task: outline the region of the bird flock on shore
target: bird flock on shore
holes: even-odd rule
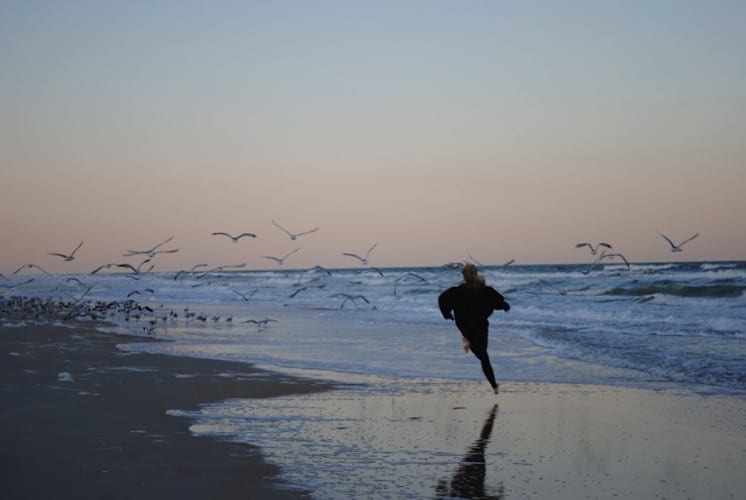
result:
[[[66,277],[54,290],[65,290],[74,285],[77,295],[68,295],[69,300],[54,301],[37,299],[22,300],[15,297],[11,300],[4,299],[0,308],[0,317],[29,317],[38,318],[44,315],[67,319],[87,318],[101,320],[116,314],[123,314],[126,321],[144,319],[148,324],[143,329],[149,333],[153,332],[158,323],[179,318],[179,313],[173,310],[159,316],[151,307],[139,305],[133,298],[156,294],[156,290],[149,288],[132,289],[123,300],[104,303],[84,300],[90,293],[93,286],[73,277]],[[175,238],[171,236],[150,247],[137,250],[127,249],[122,257],[143,257],[137,265],[127,262],[107,262],[90,271],[89,275],[95,275],[105,270],[119,272],[136,282],[141,276],[154,270],[156,256],[180,252],[178,248],[163,248]],[[180,270],[174,273],[173,280],[192,279],[192,287],[211,285],[210,277],[222,272],[245,268],[246,262],[211,267],[206,263],[195,264],[189,270]],[[292,299],[313,290],[318,291],[326,287],[323,277],[333,273],[319,264],[308,269],[300,270],[295,287],[286,297]],[[587,248],[593,259],[590,269],[606,261],[620,260],[628,270],[632,265],[621,252],[612,252],[613,244],[603,241],[594,243],[584,241],[575,244],[575,249]],[[384,272],[374,266],[369,266],[372,252],[379,246],[377,241],[360,254],[350,251],[340,253],[363,266],[359,272],[374,272],[384,278]],[[349,303],[356,307],[370,305],[370,300],[361,294],[335,293],[328,297],[339,300],[340,310]],[[397,296],[400,286],[408,283],[428,284],[428,280],[414,272],[408,272],[393,280],[393,295]],[[234,245],[245,239],[256,239],[257,235],[252,232],[233,233],[225,231],[214,231],[211,236],[228,239]],[[11,280],[0,272],[0,291],[20,288],[33,282],[34,277],[28,277],[23,281]],[[209,320],[233,323],[233,318],[211,317],[186,309],[180,314],[187,320],[192,319],[205,323]],[[319,226],[299,232],[292,232],[273,219],[271,223],[293,241],[320,230]],[[81,240],[71,252],[55,251],[48,254],[67,262],[73,261],[85,243]],[[668,244],[671,252],[682,252],[684,245],[698,237],[699,232],[677,244],[662,232],[656,231]],[[302,249],[298,247],[282,256],[265,255],[261,257],[273,261],[279,266],[283,266],[287,260]],[[46,275],[52,275],[36,263],[28,263],[20,266],[12,273],[13,277],[25,270],[37,271]],[[278,321],[270,318],[258,319],[251,318],[242,322],[256,325],[260,330],[268,328],[270,324]],[[259,289],[248,292],[231,289],[234,294],[248,304]],[[441,267],[461,268],[465,262],[450,262]],[[479,261],[467,253],[469,260],[481,266]],[[512,258],[501,266],[508,267],[516,261]]]

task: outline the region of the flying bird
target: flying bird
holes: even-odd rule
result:
[[[341,254],[343,255],[352,257],[359,260],[363,265],[367,265],[368,263],[368,259],[371,252],[378,244],[379,243],[374,243],[367,251],[364,257],[362,257],[356,254],[347,252]]]
[[[57,252],[53,252],[49,255],[58,256],[64,259],[64,261],[70,261],[74,260],[74,255],[83,244],[82,240],[78,245],[69,255]]]
[[[272,322],[278,322],[278,320],[272,319],[270,318],[266,318],[261,320],[250,319],[243,322],[244,323],[249,323],[257,325],[258,329],[261,330],[269,327],[269,323]]]
[[[598,250],[600,247],[604,247],[609,249],[613,249],[611,245],[605,242],[600,242],[594,247],[591,243],[585,242],[581,242],[583,243],[577,243],[574,247],[579,248],[586,246],[590,249],[592,255],[596,255]]]
[[[12,273],[14,275],[18,274],[20,271],[26,268],[30,269],[35,268],[47,275],[51,275],[49,273],[39,266],[35,264],[31,263],[29,263],[21,266]]]
[[[630,264],[623,254],[619,253],[603,253],[599,259],[599,261],[606,259],[620,258],[624,263],[628,269],[630,268]]]
[[[258,292],[258,289],[254,289],[248,296],[239,291],[234,289],[230,289],[231,291],[241,297],[245,302],[249,302],[254,295]]]
[[[102,270],[103,269],[109,269],[113,266],[118,266],[118,264],[114,263],[106,263],[101,265],[92,271],[91,272],[90,274],[95,274]]]
[[[683,251],[682,246],[688,242],[698,237],[699,235],[699,231],[692,236],[678,244],[676,244],[669,238],[658,230],[658,234],[664,238],[669,244],[671,248],[671,252],[679,252]]]
[[[300,248],[299,248],[294,249],[294,250],[282,257],[267,256],[263,256],[263,258],[265,258],[276,261],[279,265],[283,265],[285,260],[287,258],[300,250]]]
[[[371,303],[366,297],[362,295],[353,295],[345,293],[338,293],[330,296],[334,298],[340,297],[344,299],[340,306],[340,309],[343,308],[347,301],[351,301],[357,306],[356,300],[359,299],[363,300],[367,304]]]
[[[212,235],[220,235],[225,236],[231,239],[233,244],[237,244],[239,240],[244,237],[256,238],[256,235],[252,233],[245,232],[240,234],[236,236],[234,236],[226,232],[213,232]]]
[[[146,250],[128,250],[123,256],[146,255],[151,258],[155,257],[156,254],[163,253],[173,253],[178,252],[178,249],[164,250],[156,250],[172,240],[175,236],[172,236],[167,239],[151,248]]]
[[[175,280],[179,279],[180,276],[184,274],[194,274],[197,268],[203,267],[207,267],[209,265],[207,264],[197,264],[193,266],[192,267],[190,271],[182,270],[179,271],[175,274],[174,279]]]
[[[276,221],[272,220],[272,222],[276,227],[280,229],[284,232],[289,236],[291,240],[296,240],[297,237],[318,231],[321,228],[317,227],[312,229],[298,233],[293,233],[289,231],[277,223]]]
[[[421,283],[428,284],[428,281],[423,277],[413,272],[410,272],[402,276],[401,276],[395,280],[394,291],[393,293],[396,297],[397,293],[397,289],[399,282],[407,281],[413,278],[417,280]]]

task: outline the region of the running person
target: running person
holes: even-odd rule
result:
[[[462,271],[464,282],[457,286],[451,287],[440,295],[438,300],[440,311],[445,319],[455,320],[457,327],[461,333],[465,352],[471,351],[480,361],[485,376],[492,387],[495,394],[499,394],[499,386],[496,381],[493,369],[487,352],[489,323],[487,318],[496,310],[509,311],[510,307],[502,295],[493,288],[486,285],[484,278],[478,274],[477,267],[469,263],[464,266]]]

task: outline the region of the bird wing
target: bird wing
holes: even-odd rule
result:
[[[291,233],[286,229],[277,223],[276,221],[272,220],[272,223],[277,227],[286,233],[287,235],[292,237],[294,235]]]
[[[582,246],[587,246],[592,249],[593,248],[591,244],[587,242],[582,242],[584,243],[578,243],[574,246],[577,248],[584,247]]]
[[[244,232],[237,236],[235,239],[239,239],[243,237],[247,237],[256,238],[256,235],[253,233]]]
[[[127,268],[131,270],[132,272],[137,273],[139,272],[138,269],[134,268],[131,264],[118,264],[117,267],[123,268]]]
[[[263,258],[265,258],[273,260],[279,263],[283,261],[283,259],[272,256],[263,256]]]
[[[364,260],[364,259],[356,254],[352,253],[348,253],[346,252],[341,255],[349,256],[357,259],[361,261],[362,263]]]
[[[686,243],[694,239],[699,236],[699,233],[697,233],[685,240],[680,243],[679,246],[683,246]]]
[[[319,230],[320,229],[319,227],[315,227],[315,228],[296,234],[296,236],[299,236],[307,234],[312,233]]]
[[[153,247],[152,247],[151,251],[155,250],[166,243],[170,242],[174,237],[173,234],[172,236],[168,238],[162,242]]]
[[[373,249],[377,247],[378,243],[376,242],[367,250],[366,255],[366,259],[372,251]]]
[[[290,256],[291,255],[292,255],[300,250],[300,248],[297,248],[295,249],[284,256],[282,260],[284,260]]]
[[[612,246],[609,244],[604,242],[600,242],[599,244],[598,242],[598,246],[603,246],[607,248],[612,249]]]
[[[47,275],[51,274],[49,273],[45,270],[39,266],[35,264],[31,264],[28,266],[33,267],[35,267],[36,268],[43,273]]]
[[[66,255],[61,253],[53,252],[52,252],[48,254],[50,255],[57,256],[67,259],[69,257]]]
[[[665,235],[659,231],[658,230],[658,234],[666,240],[672,248],[676,248],[677,245],[669,238]]]
[[[102,265],[93,270],[90,274],[95,274],[102,269],[108,265],[106,264],[102,264]]]
[[[228,237],[232,239],[234,239],[234,237],[228,233],[226,232],[213,232],[212,235],[223,235]]]
[[[70,255],[70,257],[73,257],[78,250],[80,249],[84,242],[82,240],[78,245],[73,251]]]

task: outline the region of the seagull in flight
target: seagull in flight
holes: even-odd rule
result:
[[[174,280],[177,280],[181,275],[186,274],[194,274],[197,268],[204,267],[208,267],[208,264],[204,263],[205,264],[197,264],[193,266],[192,267],[190,271],[182,270],[178,271],[174,276]]]
[[[596,255],[598,250],[600,247],[604,247],[609,249],[613,249],[611,245],[605,242],[600,242],[594,247],[591,243],[585,242],[581,242],[583,243],[577,243],[574,247],[579,248],[586,246],[590,249],[592,255]]]
[[[53,252],[49,254],[51,255],[58,256],[64,259],[64,261],[70,261],[74,260],[74,255],[83,244],[82,240],[78,245],[69,255],[57,252]]]
[[[226,232],[213,232],[212,235],[220,235],[225,236],[231,239],[233,244],[237,244],[239,240],[244,237],[256,238],[256,235],[252,233],[245,232],[234,236]]]
[[[630,264],[623,254],[619,253],[604,253],[599,257],[598,261],[600,262],[604,259],[612,259],[616,257],[621,259],[629,270]]]
[[[263,258],[265,258],[276,261],[279,265],[283,265],[285,260],[287,258],[300,250],[300,248],[297,248],[292,251],[284,256],[280,258],[272,256],[263,256]]]
[[[411,278],[417,279],[420,283],[429,284],[427,280],[423,277],[413,272],[410,272],[402,276],[401,276],[395,280],[394,291],[393,293],[396,297],[397,293],[397,289],[399,282],[407,281]]]
[[[254,295],[258,292],[258,289],[254,289],[252,292],[250,292],[248,296],[239,291],[234,289],[230,289],[231,291],[241,297],[245,302],[249,302]]]
[[[276,227],[280,229],[284,232],[289,236],[291,240],[296,240],[297,237],[318,231],[321,228],[317,227],[316,227],[312,229],[298,233],[292,233],[277,223],[276,221],[272,220],[272,222]]]
[[[371,252],[378,244],[379,243],[374,243],[367,251],[364,257],[362,257],[356,254],[347,252],[341,254],[347,256],[352,257],[359,260],[363,265],[367,265],[368,263],[368,259]]]
[[[14,275],[18,274],[20,271],[26,268],[30,269],[35,268],[47,275],[51,275],[49,273],[39,266],[35,264],[31,263],[29,263],[21,266],[12,273]]]
[[[277,320],[269,318],[266,318],[261,320],[251,319],[245,321],[242,323],[250,323],[256,325],[258,328],[258,330],[262,330],[268,328],[270,322],[280,322]]]
[[[339,297],[344,299],[339,308],[342,309],[347,301],[351,301],[357,306],[356,300],[359,299],[363,300],[366,304],[370,303],[368,299],[364,296],[360,294],[356,295],[353,295],[345,293],[338,293],[330,296],[330,297],[335,298]]]
[[[679,252],[683,251],[682,246],[688,242],[698,237],[699,235],[699,231],[692,236],[678,244],[675,244],[670,238],[663,234],[658,231],[658,234],[664,238],[669,244],[671,248],[671,252]]]
[[[123,256],[146,255],[151,258],[155,257],[156,254],[163,253],[173,253],[178,252],[178,249],[164,250],[156,250],[163,245],[171,241],[174,237],[173,235],[167,239],[151,248],[146,250],[127,250],[127,254],[126,252]]]

